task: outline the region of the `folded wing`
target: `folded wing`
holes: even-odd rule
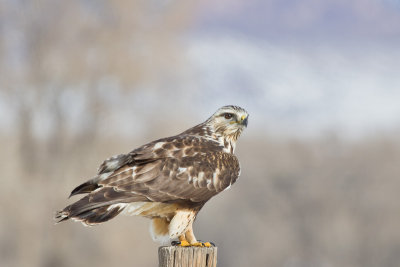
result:
[[[116,216],[122,211],[122,207],[114,204],[138,202],[186,203],[190,205],[202,205],[213,196],[225,189],[235,182],[239,174],[239,164],[237,159],[233,154],[225,153],[219,145],[213,141],[194,136],[178,136],[158,140],[137,149],[127,154],[115,156],[103,162],[96,177],[79,186],[72,191],[71,195],[83,193],[89,193],[85,197],[69,206],[57,214],[58,218],[62,220],[72,218],[83,221],[87,224],[92,224],[108,220]]]

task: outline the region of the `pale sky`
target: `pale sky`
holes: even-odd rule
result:
[[[207,0],[199,10],[199,17],[196,23],[197,28],[202,31],[236,31],[246,35],[256,36],[266,38],[277,39],[316,40],[322,41],[327,40],[363,39],[386,41],[400,41],[400,0],[327,0],[323,1],[315,0],[257,0],[253,1],[237,0],[212,1]]]

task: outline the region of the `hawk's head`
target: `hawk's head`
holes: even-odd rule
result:
[[[216,133],[220,134],[224,137],[231,140],[236,141],[245,127],[247,127],[248,121],[248,115],[247,111],[240,107],[230,105],[222,107],[215,112],[206,122],[209,125],[213,128]]]

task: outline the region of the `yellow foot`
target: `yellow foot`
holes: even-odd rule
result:
[[[201,247],[212,247],[213,245],[209,242],[197,242],[193,244],[191,244],[192,246]]]
[[[184,240],[182,241],[172,241],[171,245],[176,246],[186,247],[191,246],[188,241]]]
[[[172,241],[171,245],[176,246],[187,247],[191,246],[200,247],[211,247],[215,246],[214,243],[210,242],[198,242],[191,244],[188,241],[184,240],[182,241]]]
[[[178,246],[185,247],[186,247],[190,246],[189,242],[185,240],[181,241],[180,240],[180,244],[178,244]]]
[[[202,244],[204,245],[202,246],[207,247],[212,247],[213,246],[210,242],[206,242]]]

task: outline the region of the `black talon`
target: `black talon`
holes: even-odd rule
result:
[[[171,244],[173,246],[177,246],[181,244],[181,242],[179,241],[172,241]]]

